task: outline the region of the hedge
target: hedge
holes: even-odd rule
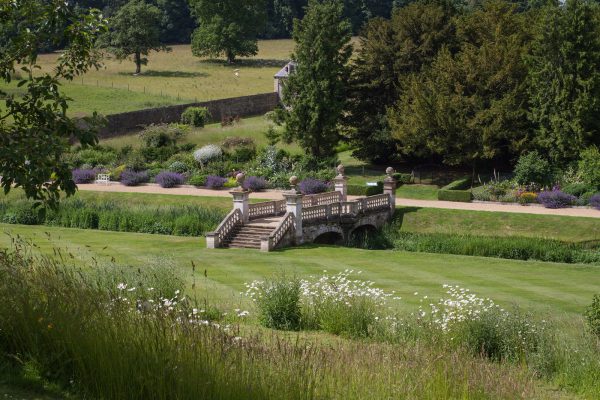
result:
[[[347,194],[355,196],[371,196],[383,193],[383,182],[378,181],[376,186],[357,185],[353,184],[351,185],[347,185]]]
[[[456,180],[441,188],[441,190],[465,190],[470,188],[471,186],[471,177],[463,177],[463,178]]]
[[[470,202],[472,199],[472,195],[471,191],[467,190],[448,190],[440,189],[438,192],[438,200],[450,201],[461,202]]]

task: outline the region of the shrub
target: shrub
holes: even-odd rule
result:
[[[347,194],[355,196],[371,196],[383,193],[383,182],[378,181],[376,186],[358,185],[347,185]]]
[[[583,181],[596,189],[600,189],[600,150],[596,146],[592,146],[585,150],[580,155],[581,159],[578,164],[578,171],[582,177]]]
[[[268,187],[268,183],[267,182],[264,178],[254,176],[250,176],[245,179],[245,180],[243,184],[243,188],[249,190],[256,192],[261,191],[267,188]]]
[[[182,175],[174,172],[163,171],[157,175],[155,179],[158,184],[163,188],[171,188],[183,184],[185,180]]]
[[[465,190],[444,190],[440,189],[438,192],[438,200],[452,201],[459,202],[470,202],[472,199],[472,195],[471,191]]]
[[[518,196],[518,200],[520,204],[529,204],[537,202],[537,194],[532,192],[523,192]]]
[[[97,174],[99,170],[93,169],[76,169],[72,171],[73,181],[77,184],[82,184],[93,183],[96,179]]]
[[[222,177],[213,175],[208,175],[210,176],[207,176],[205,184],[207,188],[214,189],[222,189],[227,181],[227,179]]]
[[[301,315],[300,298],[301,290],[300,281],[296,278],[289,278],[284,275],[280,275],[272,279],[263,281],[255,281],[246,285],[247,289],[247,293],[256,304],[259,311],[259,319],[262,325],[268,328],[287,330],[299,330],[301,326]]]
[[[589,192],[583,193],[584,194],[580,195],[576,202],[576,205],[581,206],[585,206],[590,205],[591,199],[595,194],[594,190]]]
[[[211,116],[209,110],[205,107],[189,107],[181,114],[181,122],[185,124],[190,125],[201,128],[205,126]]]
[[[326,182],[316,179],[308,178],[303,180],[299,183],[299,187],[300,191],[304,194],[316,194],[326,192],[329,190],[329,186]]]
[[[193,155],[195,160],[202,165],[204,165],[214,160],[221,158],[222,154],[222,151],[220,147],[215,145],[209,144],[195,151]]]
[[[121,179],[121,174],[127,169],[126,165],[121,165],[119,166],[114,168],[109,171],[111,180],[116,181],[120,181]]]
[[[137,186],[140,184],[149,182],[149,176],[147,171],[138,172],[131,170],[125,170],[121,175],[121,183],[126,186]]]
[[[589,204],[594,208],[598,210],[600,210],[600,193],[597,193],[590,198]]]
[[[588,184],[584,183],[573,183],[565,186],[560,189],[565,193],[578,197],[586,193],[594,190],[595,188]]]
[[[76,160],[74,164],[81,165],[86,164],[92,167],[96,167],[102,165],[109,165],[114,163],[117,159],[117,155],[115,151],[111,149],[107,148],[103,148],[98,146],[98,147],[82,149],[77,152],[74,156]]]
[[[226,149],[231,149],[237,147],[244,147],[249,146],[253,147],[255,146],[255,142],[253,138],[249,137],[239,137],[235,136],[233,137],[227,137],[223,142],[222,146]]]
[[[514,169],[514,178],[517,183],[523,185],[535,184],[543,186],[551,183],[552,176],[549,162],[540,155],[536,150],[520,157]]]
[[[139,135],[146,147],[155,148],[172,146],[179,140],[183,138],[187,135],[187,130],[183,126],[175,124],[151,124],[145,128]]]
[[[408,173],[395,173],[391,176],[399,183],[405,184],[409,184],[413,183],[413,175]]]
[[[183,162],[180,161],[176,161],[169,165],[168,171],[179,173],[181,174],[185,173],[189,171],[190,167]]]
[[[469,177],[465,177],[460,179],[456,180],[441,188],[443,190],[462,190],[469,189],[471,186],[471,178]]]
[[[555,190],[540,192],[538,196],[538,202],[542,204],[544,207],[553,209],[562,208],[568,207],[574,204],[577,199],[574,195],[567,194],[559,190],[553,189]]]
[[[600,338],[600,294],[594,295],[592,303],[586,308],[585,315],[587,321],[590,328],[592,332]]]
[[[191,176],[188,180],[188,184],[195,186],[203,186],[206,184],[207,176],[203,174],[196,174]]]

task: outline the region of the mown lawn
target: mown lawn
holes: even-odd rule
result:
[[[435,299],[443,294],[442,284],[461,285],[481,295],[489,297],[506,306],[513,304],[562,320],[579,319],[582,312],[600,286],[600,267],[566,264],[506,260],[486,258],[389,251],[374,251],[325,246],[306,246],[267,254],[252,250],[205,249],[204,238],[195,238],[29,226],[8,225],[0,224],[0,231],[29,238],[45,253],[56,247],[62,248],[75,260],[95,260],[139,267],[155,263],[181,269],[190,284],[195,280],[197,290],[221,304],[235,305],[248,302],[238,293],[244,289],[244,283],[283,271],[303,277],[320,274],[325,270],[331,273],[351,269],[363,271],[362,278],[374,281],[378,287],[396,291],[403,299],[402,308],[415,310],[424,294]],[[0,239],[0,246],[8,246],[11,238],[4,234]],[[192,261],[196,272],[192,274]]]

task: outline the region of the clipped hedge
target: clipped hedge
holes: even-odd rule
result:
[[[347,185],[347,194],[354,196],[371,196],[383,193],[383,182],[378,181],[376,186],[357,185],[355,184]]]
[[[471,202],[472,198],[472,193],[468,190],[450,190],[440,189],[438,192],[438,200],[450,201],[459,202]]]
[[[471,177],[463,177],[463,178],[456,180],[441,188],[443,190],[465,190],[470,188],[471,186]]]

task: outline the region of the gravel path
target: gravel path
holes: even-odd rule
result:
[[[552,215],[600,218],[600,211],[588,208],[547,209],[539,206],[526,206],[506,204],[484,203],[467,203],[431,200],[419,200],[413,199],[397,198],[396,203],[400,206],[481,211],[521,213],[529,214]],[[191,186],[183,186],[175,188],[165,189],[155,184],[151,184],[134,187],[129,187],[119,184],[112,184],[108,185],[100,184],[78,184],[79,190],[92,191],[134,193],[168,194],[173,195],[187,195],[221,197],[231,197],[228,190],[216,190],[202,189]],[[282,199],[281,191],[264,191],[266,192],[253,193],[249,194],[251,198],[268,200],[278,200]],[[353,195],[348,197],[352,199]]]

